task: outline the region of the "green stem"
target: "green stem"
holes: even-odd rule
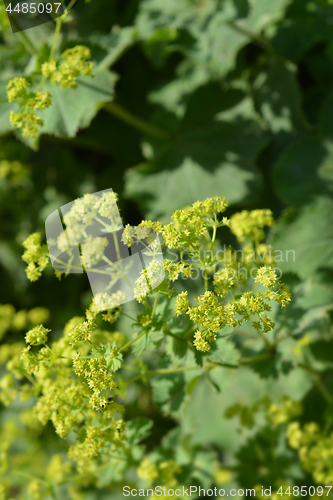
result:
[[[26,43],[28,51],[33,55],[35,56],[39,56],[39,52],[33,44],[25,33],[24,31],[21,31],[17,33],[19,34],[19,35],[23,40]]]
[[[37,382],[30,374],[26,372],[25,375],[25,376],[32,384],[32,385],[36,386]]]
[[[95,346],[93,342],[88,339],[88,342],[94,349],[95,350],[98,352],[102,354],[103,352],[96,346]]]
[[[260,333],[257,329],[256,331],[261,339],[263,340],[267,348],[271,350],[273,347],[273,345],[269,342],[265,336],[265,333]],[[256,313],[258,317],[260,323],[260,319],[259,313]]]
[[[247,358],[241,358],[239,362],[240,365],[246,365],[258,362],[271,358],[274,355],[272,354],[266,353],[268,354],[264,354]]]
[[[65,19],[69,12],[78,0],[71,0],[71,1],[67,8],[66,9],[65,13],[61,16],[64,20]]]
[[[133,318],[127,314],[122,311],[121,310],[121,314],[126,317],[130,319],[134,322],[138,321],[134,318]]]
[[[128,385],[142,378],[142,374],[138,374],[140,375],[137,375],[128,380],[123,382],[126,385]]]
[[[331,405],[333,404],[333,400],[331,395],[326,388],[321,379],[319,375],[316,377],[315,378],[315,382],[319,390],[326,401],[329,405]]]
[[[145,331],[142,332],[142,333],[126,344],[118,351],[121,352],[127,349],[128,347],[141,338],[148,333]]]
[[[156,307],[158,300],[158,296],[156,296],[153,306],[153,308],[151,314],[151,319],[153,319],[155,312]]]
[[[217,231],[217,226],[216,224],[213,228],[213,232],[211,240],[211,250],[213,250],[216,237]],[[218,222],[216,212],[214,215],[215,223],[217,224]]]
[[[52,44],[49,58],[49,62],[53,61],[54,60],[54,56],[57,45],[58,39],[61,29],[62,25],[62,21],[59,19],[57,19],[56,23],[56,27]]]
[[[144,376],[148,377],[150,376],[166,374],[171,374],[176,373],[193,370],[200,370],[201,368],[202,367],[196,365],[194,366],[185,366],[167,369],[160,369],[149,371],[148,371],[144,374],[139,374],[124,382],[127,385],[131,383],[141,379]]]
[[[213,229],[212,240],[212,249],[216,238],[217,228],[215,225]]]
[[[56,486],[54,482],[52,481],[50,481],[50,486],[51,494],[54,500],[59,500],[59,498]]]
[[[209,291],[209,287],[208,272],[206,268],[204,271],[204,276],[205,290],[206,292]]]
[[[165,131],[154,125],[149,123],[126,110],[118,104],[113,101],[104,104],[104,109],[107,111],[133,127],[156,138],[166,140],[170,139],[169,134]]]
[[[238,369],[239,367],[239,365],[236,365],[222,362],[216,361],[211,361],[210,359],[210,363],[209,367],[210,369],[216,367],[216,366],[220,366],[226,368]]]
[[[270,45],[269,44],[265,38],[246,27],[241,25],[235,21],[230,21],[228,24],[233,28],[239,32],[249,37],[252,41],[254,43],[258,45],[265,50],[269,50],[270,49]]]
[[[164,369],[160,369],[149,371],[146,373],[147,375],[148,376],[164,374],[169,374],[186,371],[193,370],[200,370],[201,368],[200,366],[196,365],[194,366],[188,366],[190,367],[185,366],[176,368]]]
[[[131,371],[137,372],[139,371],[138,368],[133,367],[126,364],[122,364],[121,367],[123,369],[125,369]]]
[[[48,485],[47,481],[44,481],[46,480],[34,476],[30,474],[23,471],[17,470],[15,469],[10,471],[11,473],[12,474],[17,475],[15,474],[20,475],[27,478],[28,479],[32,480],[37,481],[43,484]]]
[[[229,368],[236,369],[241,365],[245,365],[262,361],[271,357],[271,354],[263,354],[265,355],[260,355],[249,358],[243,358],[239,361],[239,365],[235,365],[221,362],[210,361],[207,365],[202,368],[209,369],[213,368],[217,366],[221,366],[225,368]],[[146,377],[157,375],[169,374],[187,371],[194,370],[200,370],[201,367],[197,365],[193,366],[185,366],[167,369],[160,369],[148,371],[145,374]],[[139,374],[125,382],[126,385],[138,380],[142,378],[143,374]]]
[[[122,260],[121,259],[119,245],[117,236],[113,231],[112,234],[115,246],[117,257],[118,261]]]
[[[317,387],[328,404],[331,405],[333,404],[333,399],[331,395],[326,388],[321,379],[320,373],[319,373],[313,368],[312,367],[302,363],[298,363],[297,366],[302,368],[306,370],[311,373],[314,377]]]
[[[240,367],[242,365],[247,365],[263,361],[272,357],[272,354],[266,353],[268,354],[257,355],[259,356],[254,356],[246,358],[241,358],[238,365],[230,364],[222,362],[214,361],[210,361],[210,363],[214,366],[218,365],[227,368],[231,368],[236,369]]]

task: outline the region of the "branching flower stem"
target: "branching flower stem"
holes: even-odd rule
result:
[[[164,130],[138,117],[126,110],[121,106],[113,101],[104,104],[104,109],[111,114],[115,116],[131,126],[149,135],[162,140],[167,140],[171,139],[170,135]]]

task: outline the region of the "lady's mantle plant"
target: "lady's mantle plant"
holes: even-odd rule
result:
[[[127,315],[120,306],[109,308],[113,295],[102,294],[94,298],[84,317],[75,317],[70,320],[59,338],[54,338],[49,330],[39,323],[25,334],[25,347],[20,343],[10,347],[6,344],[1,347],[1,357],[7,360],[7,372],[1,380],[1,400],[7,405],[12,404],[18,394],[23,401],[33,400],[29,420],[45,427],[50,420],[60,438],[70,437],[67,460],[60,466],[59,484],[73,480],[70,471],[89,481],[95,482],[98,471],[113,464],[117,467],[119,478],[133,462],[139,464],[138,474],[149,481],[162,480],[167,484],[175,484],[182,467],[172,460],[148,466],[148,457],[144,458],[142,447],[131,447],[136,431],[139,435],[147,421],[125,421],[122,400],[126,401],[127,387],[140,381],[145,384],[153,378],[179,376],[185,390],[204,376],[208,376],[217,367],[223,366],[223,351],[232,340],[232,336],[247,323],[264,347],[265,356],[274,356],[275,341],[269,342],[266,335],[274,330],[274,322],[270,315],[274,302],[285,308],[291,299],[290,293],[279,279],[270,262],[260,262],[269,248],[264,242],[265,228],[274,224],[270,210],[243,211],[228,218],[223,215],[229,205],[224,198],[214,197],[175,212],[170,223],[143,221],[135,232],[129,225],[123,231],[122,240],[130,245],[138,232],[145,233],[150,226],[160,234],[164,248],[176,250],[179,260],[164,259],[164,268],[167,278],[155,290],[142,284],[141,276],[137,281],[135,290],[139,307],[137,316],[132,318],[133,334],[130,339],[115,328],[118,318]],[[24,241],[23,259],[27,264],[27,276],[34,282],[46,267],[50,267],[47,246],[41,244],[41,236],[35,232]],[[217,233],[223,226],[236,237],[242,252],[222,252]],[[175,292],[172,287],[178,282],[183,289],[196,274],[202,283],[202,293],[195,297],[189,290]],[[96,210],[111,218],[114,207],[106,197],[97,201]],[[76,201],[67,217],[67,225],[79,210],[82,200]],[[154,348],[154,355],[147,357],[140,354],[149,346]],[[102,254],[105,248],[97,238],[95,250]],[[38,485],[39,489],[51,488],[47,481]],[[148,268],[141,273],[146,277],[153,276]],[[58,458],[54,457],[51,468],[58,467]],[[105,311],[98,312],[101,303],[105,303]],[[218,343],[229,336],[229,343]],[[169,340],[177,342],[177,347],[171,345]],[[29,488],[33,490],[36,484],[31,482]],[[7,328],[12,320],[9,314]],[[132,348],[137,357],[130,354]],[[148,266],[154,268],[154,261]]]

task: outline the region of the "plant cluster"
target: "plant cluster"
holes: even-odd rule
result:
[[[58,339],[48,342],[50,330],[39,323],[25,334],[26,348],[18,343],[10,354],[8,344],[2,346],[3,357],[7,359],[7,372],[0,381],[1,399],[6,406],[12,404],[18,394],[23,401],[35,400],[30,417],[44,426],[51,421],[57,434],[65,440],[72,432],[78,435],[77,439],[68,449],[68,461],[64,463],[67,481],[72,482],[70,472],[75,466],[79,475],[94,478],[94,472],[109,465],[112,457],[120,464],[129,459],[128,428],[123,418],[124,408],[117,400],[124,398],[131,380],[127,378],[126,369],[137,373],[133,381],[146,381],[148,376],[180,373],[193,370],[197,375],[189,379],[188,384],[224,364],[217,359],[224,352],[217,347],[216,341],[223,338],[226,326],[230,331],[227,336],[255,316],[252,325],[262,338],[276,326],[266,313],[271,311],[270,301],[275,301],[285,307],[290,300],[290,293],[280,281],[272,268],[255,263],[247,264],[256,267],[256,277],[253,281],[236,276],[235,260],[224,262],[214,250],[218,243],[216,237],[218,228],[224,226],[240,228],[237,222],[238,214],[233,215],[230,221],[225,217],[218,217],[229,206],[224,198],[215,197],[175,212],[169,224],[144,221],[136,229],[128,226],[124,229],[122,238],[129,246],[149,234],[150,226],[162,235],[164,246],[178,249],[180,258],[175,270],[165,261],[166,280],[158,287],[154,287],[154,276],[150,273],[151,262],[141,274],[147,277],[149,287],[143,291],[140,282],[142,277],[137,278],[138,300],[142,308],[133,320],[135,335],[130,341],[119,331],[105,329],[105,322],[113,324],[123,312],[119,306],[112,307],[112,295],[98,294],[86,312],[86,317],[75,317],[71,319]],[[113,233],[122,226],[113,193],[105,193],[102,197],[88,196],[75,201],[64,217],[70,239],[86,236],[89,226],[104,216],[111,224],[104,229]],[[176,477],[182,469],[174,460],[151,463],[140,451],[136,461],[142,458],[137,475],[151,484],[157,480],[170,487],[178,483]],[[35,232],[25,240],[23,258],[27,265],[27,275],[34,282],[41,274],[43,269],[50,265],[47,249],[41,242],[41,235]],[[250,245],[254,242],[263,244],[265,235],[262,229],[268,222],[272,225],[271,214],[258,210],[245,214],[250,225],[247,229],[243,213],[242,234],[235,230],[238,240]],[[196,266],[204,270],[204,293],[194,299],[200,305],[189,307],[188,292],[175,293],[171,286],[182,275],[191,277],[191,272]],[[128,348],[140,342],[152,342],[160,356],[145,363],[139,356],[132,366],[127,366]],[[102,259],[106,246],[98,238],[89,243],[94,249],[90,252],[82,246],[82,256],[87,269]],[[169,354],[165,359],[167,368],[159,369],[159,363],[167,346],[168,336],[178,338],[184,345],[178,362]],[[207,249],[211,250],[208,262],[203,259],[189,266],[181,259],[185,250],[205,255]],[[14,313],[9,306],[3,306],[3,332],[10,328]],[[183,329],[176,334],[175,329],[180,315],[187,315]],[[113,283],[123,276],[112,272],[112,262],[110,278]],[[250,291],[259,282],[267,292]],[[212,357],[196,356],[195,352],[210,353],[212,348]],[[61,249],[63,232],[56,242]],[[36,320],[37,314],[32,311],[27,314]],[[33,482],[29,485],[30,491],[37,485]],[[60,484],[67,482],[61,474]],[[101,299],[104,311],[100,311]]]

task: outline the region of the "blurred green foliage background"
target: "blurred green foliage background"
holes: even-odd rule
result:
[[[329,362],[333,353],[332,327],[333,273],[333,4],[328,0],[94,0],[78,3],[70,13],[71,20],[62,27],[59,52],[79,44],[90,47],[96,72],[96,79],[82,79],[75,90],[58,88],[50,82],[48,89],[55,98],[51,107],[39,113],[44,121],[37,138],[24,140],[9,122],[9,112],[18,106],[6,101],[6,85],[11,78],[22,75],[37,82],[41,63],[48,59],[55,23],[51,22],[21,33],[11,33],[4,6],[0,10],[0,304],[13,304],[17,310],[44,307],[50,311],[49,326],[57,333],[72,316],[80,315],[92,299],[87,276],[71,276],[58,282],[50,269],[36,284],[27,280],[21,258],[23,241],[31,232],[44,231],[45,218],[54,210],[86,193],[111,188],[119,194],[119,206],[125,223],[136,225],[143,219],[167,221],[175,210],[211,196],[223,196],[231,203],[227,215],[243,209],[270,208],[278,221],[269,238],[275,248],[296,250],[296,261],[280,262],[284,280],[292,290],[294,299],[289,311],[282,313],[279,320],[299,336],[312,334],[311,354]],[[296,464],[296,454],[282,465],[267,444],[262,444],[264,458],[260,461],[253,441],[265,438],[237,432],[237,420],[227,420],[222,416],[226,407],[238,401],[248,406],[261,395],[271,392],[277,400],[283,393],[304,403],[303,420],[320,422],[326,410],[332,416],[332,406],[328,409],[310,376],[299,370],[276,374],[272,366],[260,365],[254,372],[243,367],[236,375],[217,375],[222,392],[216,393],[211,385],[198,385],[182,419],[182,429],[192,446],[216,448],[220,457],[229,457],[251,465],[238,469],[236,482],[243,487],[271,483]],[[144,415],[154,419],[153,435],[145,442],[151,450],[170,429],[179,424],[178,418],[158,408],[146,388],[128,403],[127,416]],[[330,393],[332,386],[332,366],[324,370],[323,383]],[[311,476],[297,469],[293,479],[311,485]],[[102,493],[89,492],[85,498],[102,498]],[[28,38],[36,53],[28,46],[24,37]],[[19,339],[21,334],[13,331],[9,334]],[[202,461],[209,463],[208,454]]]

